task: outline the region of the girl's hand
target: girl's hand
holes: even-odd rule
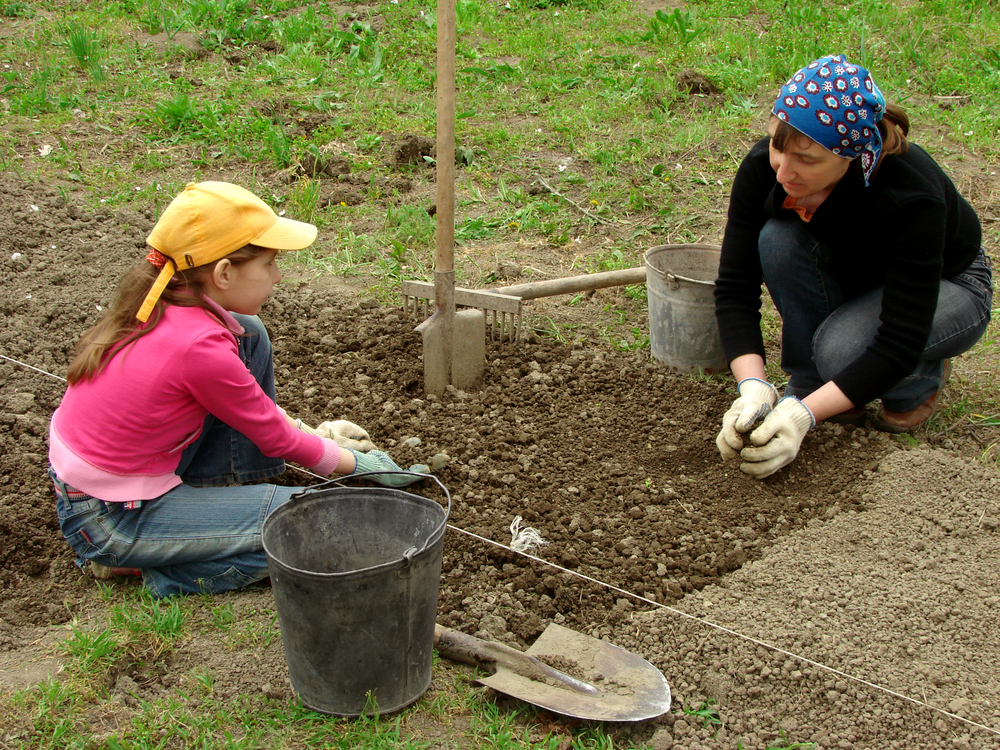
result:
[[[313,428],[298,420],[296,428],[302,431],[324,438],[334,440],[340,447],[352,450],[366,452],[378,449],[371,440],[368,432],[358,425],[346,420],[326,421]]]
[[[354,454],[356,466],[351,475],[363,474],[369,472],[404,472],[385,452],[374,450],[362,453],[349,449]],[[430,468],[423,464],[415,464],[408,469],[409,474],[405,473],[394,473],[374,474],[370,475],[371,480],[388,487],[399,488],[407,486],[422,479],[431,474]]]

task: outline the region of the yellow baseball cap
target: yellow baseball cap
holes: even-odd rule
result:
[[[249,244],[276,250],[296,250],[306,248],[316,240],[317,229],[314,225],[280,217],[262,200],[244,188],[231,183],[206,181],[199,183],[191,182],[165,209],[146,240],[147,244],[166,256],[170,262],[164,265],[135,317],[145,322],[170,279],[176,272],[214,262]]]

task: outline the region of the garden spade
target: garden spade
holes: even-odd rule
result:
[[[475,665],[493,671],[492,675],[476,682],[505,694],[572,718],[605,721],[637,721],[655,718],[670,710],[672,693],[663,674],[650,663],[638,656],[613,645],[551,623],[527,651],[522,652],[503,644],[483,640],[439,625],[435,626],[434,644],[439,654],[451,660]]]

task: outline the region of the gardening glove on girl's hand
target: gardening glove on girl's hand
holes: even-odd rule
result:
[[[769,476],[788,464],[796,457],[805,434],[817,424],[810,409],[796,397],[786,396],[779,401],[777,405],[761,425],[750,434],[750,446],[743,449],[740,454],[744,462],[740,467],[742,471],[758,478],[763,478]]]
[[[723,417],[722,429],[716,439],[717,446],[724,460],[733,460],[739,458],[739,452],[744,446],[743,434],[750,432],[756,422],[771,411],[777,400],[777,391],[769,382],[756,378],[745,378],[739,382],[737,388],[739,396]]]
[[[325,421],[315,428],[310,427],[299,420],[298,429],[317,436],[334,440],[340,447],[363,452],[377,450],[368,433],[361,427],[347,420]]]
[[[373,450],[363,453],[348,448],[354,456],[356,461],[356,467],[352,475],[370,472],[400,472],[403,470],[385,453],[378,450]],[[407,470],[413,474],[373,474],[369,478],[373,481],[387,487],[398,488],[404,487],[422,479],[431,474],[430,468],[423,464],[415,464]],[[419,474],[424,476],[415,476],[414,474]]]

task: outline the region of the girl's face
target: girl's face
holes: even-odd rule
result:
[[[804,137],[790,139],[789,147],[783,152],[775,149],[773,142],[769,144],[770,163],[776,174],[776,178],[791,198],[799,199],[820,193],[828,193],[843,177],[846,173],[851,161],[830,152],[811,139]],[[778,119],[772,118],[768,132],[773,137],[778,124]]]
[[[237,264],[230,264],[226,272],[228,276],[226,287],[220,290],[222,299],[212,296],[225,310],[246,315],[257,315],[275,285],[283,278],[276,264],[277,250],[269,250],[246,262]]]

